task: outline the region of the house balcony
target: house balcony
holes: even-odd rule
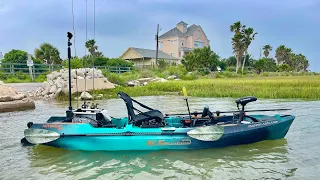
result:
[[[184,47],[180,47],[179,49],[180,53],[181,51],[186,52],[190,52],[194,49],[192,48]]]
[[[193,48],[181,47],[179,49],[179,57],[181,58],[189,53],[193,50]]]

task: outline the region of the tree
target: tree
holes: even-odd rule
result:
[[[12,50],[5,54],[3,59],[2,62],[3,63],[22,63],[26,64],[28,57],[28,53],[24,51],[20,50],[12,49]]]
[[[2,63],[18,63],[25,64],[25,65],[14,65],[14,67],[20,68],[24,68],[28,67],[26,65],[27,62],[28,56],[27,52],[20,50],[12,49],[12,50],[5,54],[2,60]],[[2,66],[2,67],[4,71],[9,72],[10,70],[10,65],[4,64]]]
[[[219,61],[219,57],[216,53],[211,50],[210,46],[206,46],[208,47],[198,48],[195,49],[191,52],[187,54],[189,55],[184,56],[182,60],[182,64],[185,66],[188,71],[192,71],[197,69],[200,68],[206,68],[212,70],[216,70]]]
[[[62,59],[60,57],[60,53],[58,49],[52,45],[48,43],[44,43],[40,45],[40,47],[35,49],[35,57],[38,59],[40,59],[48,64],[60,64],[62,63]]]
[[[258,74],[259,74],[265,71],[270,72],[275,72],[277,69],[277,67],[274,59],[270,58],[262,58],[257,61],[255,61],[254,66]]]
[[[268,57],[270,53],[271,50],[272,52],[272,47],[268,44],[262,47],[264,48],[261,48],[265,51],[263,53],[265,57],[265,58],[269,58]]]
[[[230,31],[233,32],[234,32],[234,37],[233,35],[232,40],[233,52],[237,60],[236,67],[236,74],[238,71],[239,67],[241,63],[241,59],[245,50],[245,47],[243,41],[244,36],[243,35],[241,32],[241,30],[246,26],[241,25],[241,22],[239,21],[230,26]]]
[[[276,54],[275,56],[277,60],[277,64],[279,65],[283,63],[285,63],[289,64],[290,58],[292,52],[291,48],[287,48],[286,46],[282,45],[280,45],[276,50]]]
[[[222,60],[225,61],[228,67],[229,66],[234,66],[235,67],[237,63],[237,60],[235,56],[230,56],[229,58],[225,59]]]
[[[297,54],[291,53],[290,60],[288,64],[291,69],[292,70],[297,72],[302,71],[307,71],[307,69],[309,65],[308,61],[306,57],[307,56],[305,56],[301,54]]]
[[[251,43],[254,39],[256,34],[258,34],[256,31],[255,33],[253,28],[245,28],[245,27],[244,25],[242,31],[243,35],[244,57],[246,57],[248,49]],[[242,58],[244,59],[243,62],[242,67],[242,71],[243,73],[244,69],[246,58]]]

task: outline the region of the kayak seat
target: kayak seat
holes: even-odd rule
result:
[[[160,125],[163,121],[164,118],[162,113],[158,110],[152,110],[150,111],[146,111],[148,112],[141,113],[135,116],[134,121],[134,125],[138,126],[145,125],[159,124]],[[154,122],[151,121],[154,120]]]
[[[121,99],[123,99],[126,105],[128,113],[128,117],[129,123],[132,123],[137,126],[146,125],[153,125],[157,123],[157,124],[162,125],[164,122],[164,117],[162,113],[158,110],[155,110],[131,98],[130,96],[123,92],[119,92],[118,95]],[[144,108],[150,110],[146,112],[143,112],[139,110],[133,106],[133,102],[137,103],[139,105]],[[138,114],[135,114],[133,110],[138,111]]]

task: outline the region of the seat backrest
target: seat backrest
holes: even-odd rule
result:
[[[125,101],[128,113],[128,117],[129,121],[132,121],[135,117],[136,116],[132,107],[133,107],[133,104],[131,99],[127,94],[123,92],[119,92],[118,95],[119,97]]]

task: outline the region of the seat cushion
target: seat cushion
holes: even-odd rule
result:
[[[142,123],[142,121],[155,120],[160,123],[163,121],[164,117],[162,113],[158,110],[152,110],[150,111],[146,111],[148,112],[141,113],[135,116],[134,120],[134,124],[137,126],[140,126]]]

